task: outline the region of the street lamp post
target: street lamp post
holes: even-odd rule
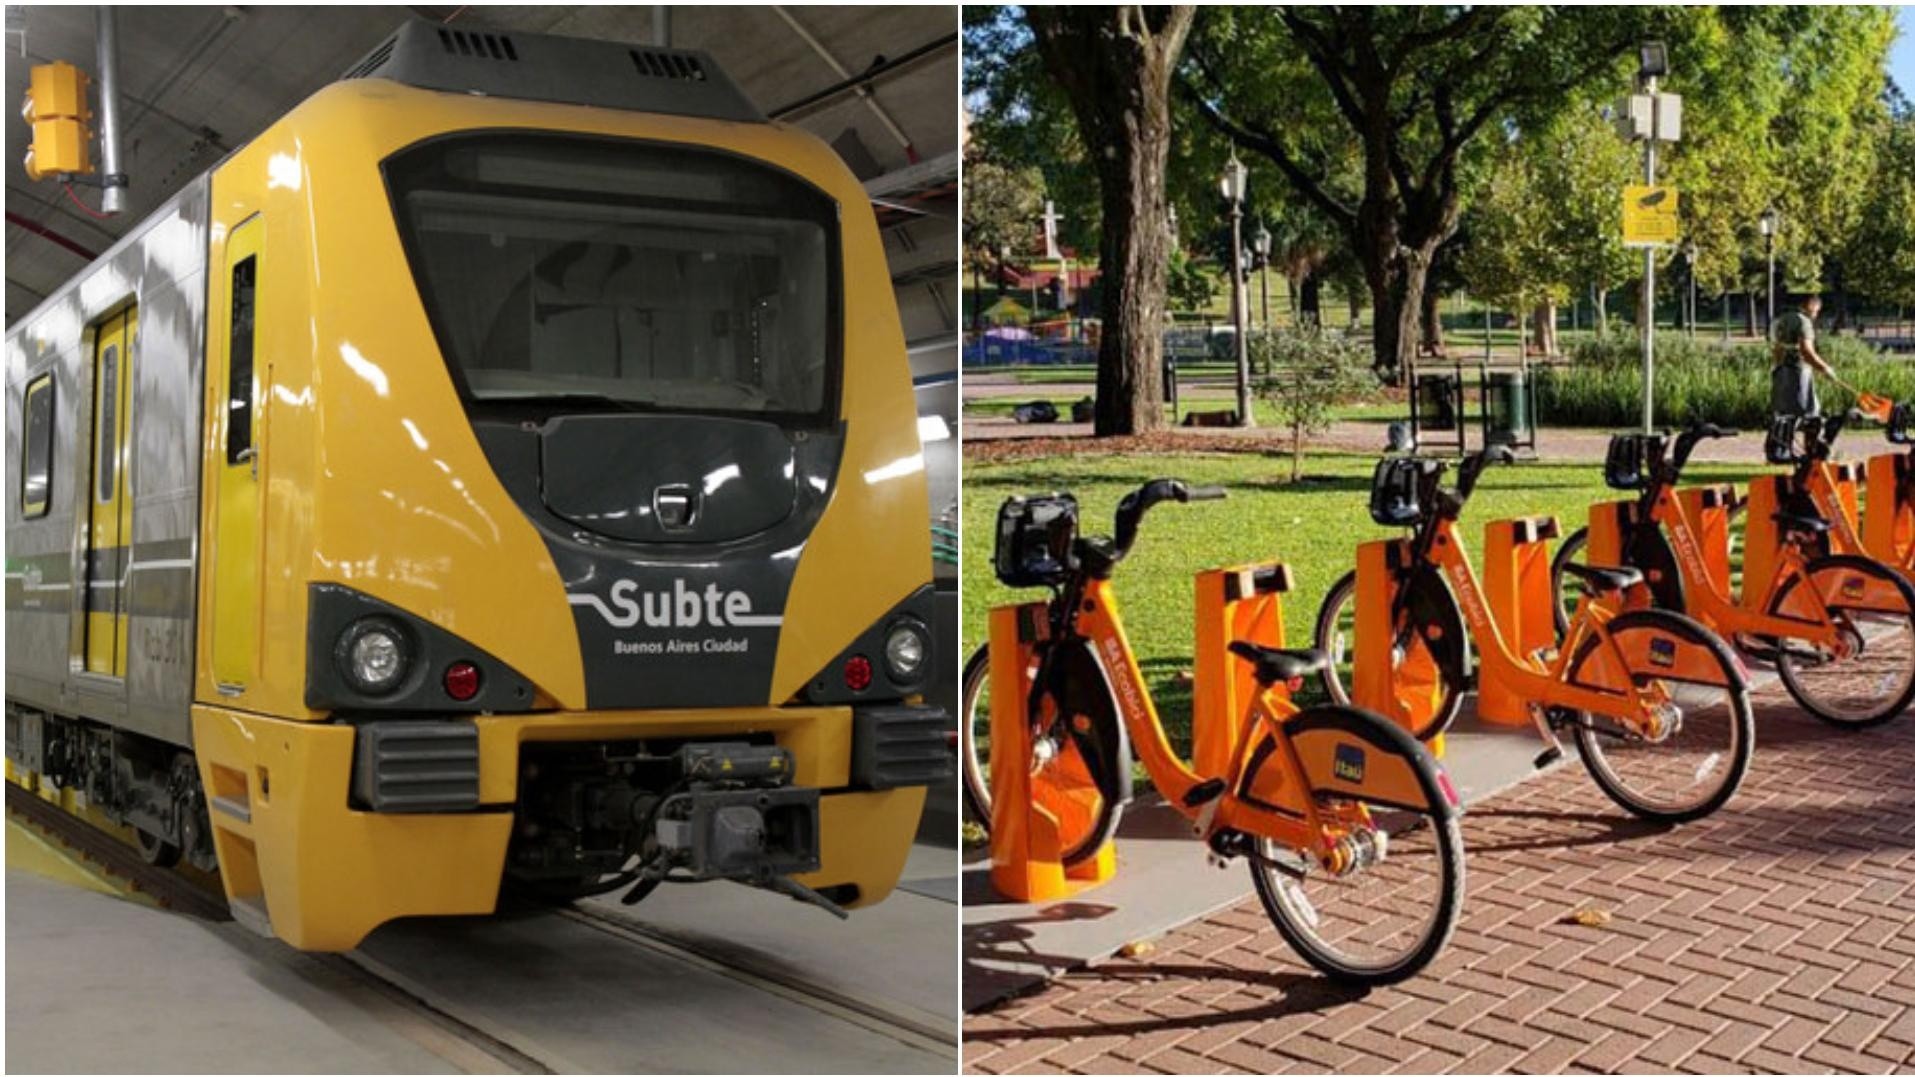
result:
[[[1266,226],[1260,222],[1253,240],[1253,249],[1257,257],[1261,295],[1261,329],[1268,334],[1271,328],[1269,310],[1268,267],[1273,238]]]
[[[1775,315],[1775,301],[1776,289],[1774,243],[1779,225],[1779,212],[1771,205],[1761,215],[1759,221],[1760,230],[1765,240],[1765,254],[1767,265],[1767,294],[1766,298],[1767,334],[1772,341]]]
[[[1651,188],[1655,185],[1661,113],[1658,100],[1658,79],[1669,72],[1667,50],[1661,42],[1646,42],[1639,50],[1639,79],[1650,115],[1650,128],[1644,141],[1644,183]],[[1640,303],[1641,345],[1644,373],[1643,428],[1645,433],[1654,433],[1655,249],[1647,246],[1644,251],[1644,270]]]
[[[1685,243],[1682,249],[1688,276],[1688,306],[1686,318],[1689,337],[1693,340],[1696,335],[1699,312],[1697,290],[1697,276],[1696,269],[1698,254],[1698,247],[1692,239]]]
[[[1231,226],[1230,270],[1232,295],[1231,309],[1237,371],[1237,425],[1244,428],[1253,425],[1250,407],[1250,390],[1246,320],[1247,292],[1243,268],[1242,206],[1247,184],[1247,169],[1233,153],[1220,179],[1220,190],[1229,207]]]

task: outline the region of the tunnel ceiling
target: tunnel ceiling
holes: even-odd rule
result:
[[[92,218],[50,181],[30,183],[20,165],[31,136],[18,111],[31,65],[64,59],[94,74],[94,8],[9,5],[5,68],[9,110],[6,135],[6,320],[10,326],[88,262],[80,251],[101,252],[156,205],[345,69],[411,16],[450,24],[652,43],[653,7],[531,6],[471,7],[120,7],[123,167],[131,179],[128,212],[107,221]],[[957,17],[955,7],[805,7],[701,6],[669,8],[672,46],[707,50],[767,113],[798,103],[886,60],[936,46],[868,83],[869,98],[845,91],[783,117],[831,142],[871,192],[881,218],[908,339],[921,342],[948,338],[955,330]],[[75,187],[82,200],[97,209],[98,190]]]

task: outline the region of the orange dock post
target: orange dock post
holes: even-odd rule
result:
[[[1726,595],[1734,595],[1732,575],[1730,507],[1736,498],[1733,484],[1704,484],[1679,490],[1675,495],[1697,539],[1700,554],[1717,590]]]
[[[1394,654],[1395,628],[1392,619],[1396,604],[1397,572],[1410,551],[1406,539],[1389,539],[1363,543],[1357,548],[1356,615],[1351,692],[1351,704],[1385,716],[1413,733],[1427,726],[1437,708],[1441,673],[1429,652],[1416,641],[1400,659]],[[1446,750],[1441,734],[1427,741],[1427,748],[1440,759]]]
[[[1291,590],[1292,577],[1288,566],[1275,561],[1207,570],[1196,574],[1196,624],[1192,695],[1192,767],[1199,775],[1225,775],[1230,773],[1250,705],[1258,690],[1251,665],[1228,653],[1229,642],[1242,639],[1267,647],[1282,647],[1284,638],[1280,595]]]
[[[1043,778],[1032,774],[1030,732],[1027,715],[1035,648],[1049,628],[1044,602],[997,607],[990,612],[991,751],[992,815],[991,824],[992,884],[1000,894],[1015,901],[1038,902],[1061,899],[1110,879],[1115,873],[1114,843],[1106,842],[1092,858],[1068,868],[1063,864],[1056,817],[1043,807],[1031,784]]]
[[[1483,599],[1512,653],[1523,660],[1555,647],[1557,641],[1551,587],[1549,541],[1557,537],[1560,529],[1554,517],[1536,516],[1489,522],[1485,528]],[[1508,724],[1529,723],[1529,701],[1509,686],[1489,680],[1479,688],[1477,713],[1486,721]]]
[[[1909,453],[1897,452],[1873,456],[1866,463],[1866,498],[1862,534],[1864,548],[1869,556],[1890,565],[1901,566],[1909,564],[1911,545],[1915,545],[1915,512],[1902,496],[1903,485],[1907,481],[1911,460]]]
[[[1745,518],[1742,601],[1745,609],[1762,612],[1778,567],[1778,556],[1781,534],[1773,518],[1781,501],[1781,484],[1791,480],[1788,476],[1764,475],[1751,479]]]

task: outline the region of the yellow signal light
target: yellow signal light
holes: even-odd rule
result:
[[[23,103],[22,116],[32,126],[33,140],[24,161],[29,178],[35,180],[62,173],[86,173],[91,171],[90,147],[92,132],[90,128],[91,112],[87,105],[88,75],[70,63],[58,62],[31,67],[28,92]]]

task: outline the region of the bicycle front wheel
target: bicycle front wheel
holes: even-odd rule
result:
[[[963,795],[972,820],[988,832],[990,826],[992,805],[989,781],[988,758],[990,734],[989,683],[989,648],[987,644],[978,646],[964,668],[961,692],[960,748],[959,757]]]
[[[1355,761],[1359,776],[1394,772],[1393,784],[1421,790],[1415,804],[1366,802],[1365,792],[1339,778],[1307,773],[1305,779],[1320,806],[1345,818],[1361,814],[1342,810],[1357,802],[1369,808],[1368,823],[1340,834],[1339,846],[1356,860],[1337,870],[1309,851],[1291,849],[1264,838],[1249,866],[1256,892],[1273,925],[1304,961],[1336,980],[1363,985],[1393,984],[1416,974],[1438,956],[1454,931],[1466,885],[1459,814],[1450,804],[1439,766],[1419,742],[1383,718],[1354,708],[1330,706],[1305,711],[1284,725],[1293,736],[1328,735],[1348,742],[1331,757]],[[1299,751],[1304,757],[1320,757],[1324,753]]]
[[[1792,576],[1778,589],[1770,605],[1770,613],[1805,615],[1810,604],[1799,602],[1798,588],[1809,585],[1821,598],[1850,652],[1842,657],[1819,649],[1807,654],[1803,644],[1795,640],[1777,656],[1776,668],[1786,689],[1799,705],[1825,723],[1854,730],[1881,724],[1901,714],[1915,697],[1915,589],[1899,574],[1874,561],[1854,556],[1833,556],[1809,563],[1805,575]]]
[[[1641,610],[1619,614],[1606,626],[1629,664],[1625,671],[1614,670],[1615,658],[1595,634],[1587,638],[1569,666],[1569,681],[1580,686],[1618,692],[1631,684],[1653,701],[1656,728],[1644,733],[1604,717],[1583,714],[1575,727],[1575,744],[1592,779],[1614,801],[1637,816],[1663,822],[1682,822],[1705,816],[1728,801],[1746,773],[1754,745],[1754,723],[1746,682],[1732,653],[1719,637],[1687,616],[1663,610]]]

